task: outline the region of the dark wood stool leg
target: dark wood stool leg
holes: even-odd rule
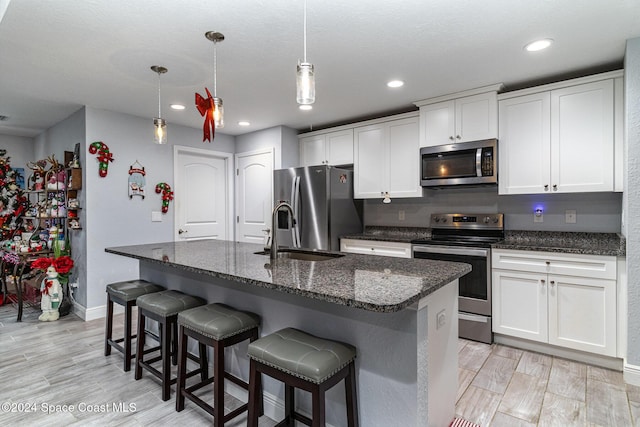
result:
[[[176,411],[181,412],[185,406],[185,398],[182,392],[185,387],[186,383],[187,348],[188,340],[188,336],[184,332],[184,326],[181,326],[179,332],[178,369],[178,378],[176,388]]]
[[[359,427],[358,411],[357,402],[356,380],[355,373],[355,363],[351,362],[349,365],[349,372],[345,380],[346,401],[347,413],[348,427]]]
[[[295,388],[285,383],[285,420],[287,426],[295,426],[295,420],[294,416],[295,408]]]
[[[171,361],[172,357],[171,352],[172,342],[171,344],[172,326],[167,318],[160,322],[161,328],[161,347],[162,369],[162,400],[165,401],[169,400],[170,396],[170,387]]]
[[[258,427],[259,409],[260,405],[259,398],[262,399],[261,392],[261,373],[257,371],[256,362],[250,358],[249,394],[247,423],[247,427]]]
[[[145,317],[143,313],[143,310],[139,309],[138,312],[137,339],[136,347],[135,370],[135,374],[134,376],[135,380],[141,379],[142,375],[142,367],[141,363],[143,360],[145,340]]]
[[[124,371],[126,372],[130,371],[131,367],[132,341],[132,335],[131,331],[132,325],[132,303],[128,302],[127,301],[125,310],[124,337]]]
[[[107,310],[106,317],[105,340],[105,350],[104,352],[105,356],[109,356],[111,353],[111,346],[109,342],[112,338],[113,316],[113,302],[110,297],[109,293],[107,293]]]
[[[325,396],[324,389],[321,390],[319,385],[314,385],[312,392],[312,427],[325,427]]]
[[[205,381],[208,377],[208,365],[207,346],[203,343],[199,342],[199,347],[200,373],[201,381]]]
[[[171,347],[172,363],[174,366],[177,365],[178,357],[177,352],[178,354],[178,340],[177,321],[177,317],[176,320],[172,322],[171,323],[172,326]]]
[[[220,345],[220,342],[216,340],[213,347],[214,349],[214,427],[224,427],[224,382],[225,374],[224,359],[225,361],[224,352],[224,346]]]

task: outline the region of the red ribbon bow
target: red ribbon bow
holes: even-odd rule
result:
[[[202,97],[199,93],[195,93],[195,104],[201,116],[205,117],[203,128],[203,143],[206,139],[210,142],[215,136],[215,124],[213,116],[214,116],[215,106],[213,98],[206,86],[205,89],[208,98]]]
[[[45,279],[44,282],[45,287],[44,288],[43,292],[48,295],[50,295],[49,290],[53,285],[53,284],[52,280],[48,279]]]

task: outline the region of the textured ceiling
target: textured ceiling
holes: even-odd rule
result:
[[[65,118],[84,105],[151,118],[157,115],[157,76],[148,68],[156,63],[169,69],[162,77],[163,117],[171,123],[200,128],[203,122],[194,105],[194,93],[213,86],[213,44],[204,37],[205,31],[221,31],[227,39],[218,46],[218,95],[224,99],[226,127],[220,132],[235,135],[279,125],[305,130],[411,108],[414,101],[501,82],[510,88],[541,81],[622,67],[626,39],[640,37],[640,1],[636,0],[321,0],[308,0],[308,60],[315,65],[317,98],[312,112],[299,111],[295,99],[295,67],[302,54],[303,0],[55,0],[0,0],[0,114],[10,119],[0,122],[0,133],[33,136]],[[544,36],[556,40],[549,50],[530,54],[522,49],[525,43]],[[386,81],[396,78],[406,81],[405,87],[393,90],[385,86]],[[184,103],[188,108],[182,112],[168,109],[170,103]],[[239,120],[249,120],[252,125],[247,128],[236,125]]]

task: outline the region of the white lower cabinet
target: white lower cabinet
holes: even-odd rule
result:
[[[493,277],[493,332],[588,352],[615,357],[617,348],[616,257],[505,250],[494,249],[492,253]]]
[[[397,257],[404,258],[412,258],[411,243],[366,240],[350,239],[341,239],[340,251],[344,252],[373,255]]]

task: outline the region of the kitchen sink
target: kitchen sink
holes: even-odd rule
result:
[[[325,261],[337,258],[343,257],[345,255],[340,254],[321,252],[299,250],[287,249],[279,249],[277,256],[278,259],[289,259],[307,261]],[[271,253],[268,251],[261,251],[254,254],[261,255],[268,255]]]

